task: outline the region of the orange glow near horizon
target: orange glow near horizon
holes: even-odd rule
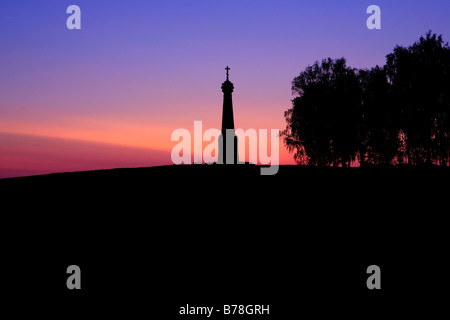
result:
[[[179,119],[168,126],[168,121],[153,122],[144,116],[138,120],[117,117],[116,119],[88,118],[63,116],[58,118],[52,117],[50,121],[40,121],[25,120],[17,121],[12,119],[0,121],[0,178],[57,172],[104,169],[127,167],[166,165],[172,164],[170,156],[172,148],[178,143],[171,141],[171,134],[175,129],[184,128],[191,132],[192,140],[194,120],[201,120],[192,116],[190,120]],[[242,124],[248,123],[252,125],[258,123],[280,129],[281,121],[276,122],[241,112],[238,119],[237,123]],[[293,164],[292,156],[286,151],[280,139],[280,147],[279,164]],[[220,112],[203,121],[203,132],[220,122]],[[245,158],[241,155],[241,160],[249,161],[247,145]],[[210,142],[203,142],[204,149]],[[256,130],[265,128],[260,125]]]

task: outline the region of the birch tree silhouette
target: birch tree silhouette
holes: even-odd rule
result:
[[[348,166],[358,158],[360,166],[407,164],[415,166],[424,165],[449,165],[450,137],[450,49],[443,39],[430,31],[410,47],[397,46],[386,58],[386,65],[382,67],[377,66],[369,70],[358,70],[348,67],[344,58],[335,60],[328,58],[307,67],[292,83],[293,99],[291,108],[285,112],[287,126],[281,135],[286,146],[298,163],[319,166]]]

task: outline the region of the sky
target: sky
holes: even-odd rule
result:
[[[307,66],[320,59],[346,57],[348,65],[357,68],[368,68],[384,64],[386,55],[397,45],[410,46],[429,30],[442,35],[447,42],[450,38],[450,1],[446,0],[341,0],[258,0],[4,0],[0,5],[0,178],[57,172],[171,164],[171,151],[176,143],[171,141],[171,133],[178,128],[185,128],[193,132],[193,121],[203,121],[203,129],[221,127],[222,99],[221,85],[225,78],[225,66],[231,66],[230,79],[234,84],[233,102],[236,127],[244,129],[285,129],[284,111],[291,107],[291,81]],[[370,30],[366,27],[367,7],[373,3],[381,8],[382,30]],[[81,30],[70,30],[66,28],[67,7],[74,4],[81,8]],[[294,164],[293,158],[280,141],[280,164]]]

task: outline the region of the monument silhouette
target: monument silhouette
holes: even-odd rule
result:
[[[238,160],[238,140],[235,134],[234,117],[233,111],[232,94],[234,89],[234,85],[229,79],[229,72],[230,68],[228,66],[225,68],[226,72],[226,81],[222,85],[222,90],[224,95],[223,100],[222,125],[221,134],[219,137],[219,149],[218,164],[237,164]]]

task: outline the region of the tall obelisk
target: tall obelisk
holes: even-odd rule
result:
[[[238,144],[237,137],[235,134],[234,119],[233,110],[232,95],[234,88],[233,83],[229,81],[229,72],[230,68],[228,66],[224,69],[227,71],[226,76],[227,76],[226,80],[222,85],[222,90],[224,95],[223,99],[223,103],[222,124],[221,134],[219,138],[219,157],[218,159],[219,163],[232,164],[237,164],[238,160]]]

